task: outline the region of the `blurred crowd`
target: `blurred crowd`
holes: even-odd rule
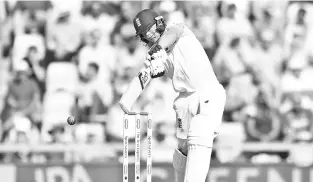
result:
[[[176,22],[184,22],[195,34],[203,45],[219,80],[225,87],[227,94],[227,101],[223,118],[224,122],[216,142],[223,146],[233,143],[256,142],[309,143],[313,140],[312,122],[313,118],[312,106],[313,102],[313,57],[311,47],[313,13],[312,2],[262,1],[170,1],[84,1],[80,0],[70,1],[53,0],[49,1],[5,1],[0,1],[0,137],[3,144],[77,143],[81,144],[122,143],[123,130],[122,129],[123,113],[118,104],[119,99],[132,79],[142,66],[147,49],[134,35],[132,20],[137,12],[145,8],[152,8],[164,16],[167,23]],[[152,81],[134,107],[134,111],[145,111],[153,113],[154,133],[154,148],[161,146],[175,146],[175,114],[172,108],[172,102],[176,95],[172,89],[171,81],[167,78],[160,78]],[[273,155],[261,153],[243,156],[244,160],[258,161],[262,159],[268,161],[289,160],[292,155],[279,154]],[[239,153],[229,150],[217,150],[215,156],[222,162],[241,160]],[[19,153],[0,156],[2,161],[31,161],[35,158]],[[70,116],[76,116],[77,124],[70,127],[65,120]],[[48,160],[50,156],[37,154],[37,159]],[[99,160],[102,151],[95,152],[93,156]],[[158,158],[162,159],[166,155],[160,154]],[[146,134],[143,128],[143,139]],[[131,139],[135,134],[130,132]],[[89,159],[93,157],[84,156]]]

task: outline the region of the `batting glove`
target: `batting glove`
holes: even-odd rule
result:
[[[158,45],[153,46],[149,51],[146,58],[149,60],[156,59],[161,59],[165,60],[168,59],[168,55],[166,51],[161,46],[157,44]]]
[[[166,70],[165,71],[165,67],[162,59],[153,59],[151,62],[151,66],[150,64],[151,70],[151,77],[154,78],[160,77],[164,75]]]

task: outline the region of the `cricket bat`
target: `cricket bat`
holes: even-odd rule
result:
[[[151,66],[148,67],[143,69],[139,72],[137,76],[133,78],[127,89],[120,99],[119,104],[122,109],[125,113],[130,113],[132,108],[139,96],[142,92],[147,86],[151,80],[151,70],[152,70]],[[155,49],[158,44],[158,42],[157,42],[148,50],[148,54],[151,55],[152,55],[155,50]]]
[[[143,69],[139,72],[137,76],[133,78],[127,89],[122,96],[119,102],[119,104],[122,109],[125,113],[127,113],[131,112],[131,109],[135,103],[139,96],[146,87],[152,78],[150,73],[151,71],[151,67],[149,67],[144,69]]]

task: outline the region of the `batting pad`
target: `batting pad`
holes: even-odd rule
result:
[[[173,156],[173,166],[175,170],[175,176],[176,182],[184,182],[185,169],[186,165],[187,157],[181,153],[178,149],[175,149]]]
[[[211,157],[212,149],[204,146],[198,145],[189,145],[188,148],[188,153],[186,165],[185,175],[184,182],[205,182],[209,169]]]

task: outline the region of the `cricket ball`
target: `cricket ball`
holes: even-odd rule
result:
[[[69,125],[74,125],[76,122],[76,120],[74,116],[69,116],[71,117],[68,117],[67,121]]]

